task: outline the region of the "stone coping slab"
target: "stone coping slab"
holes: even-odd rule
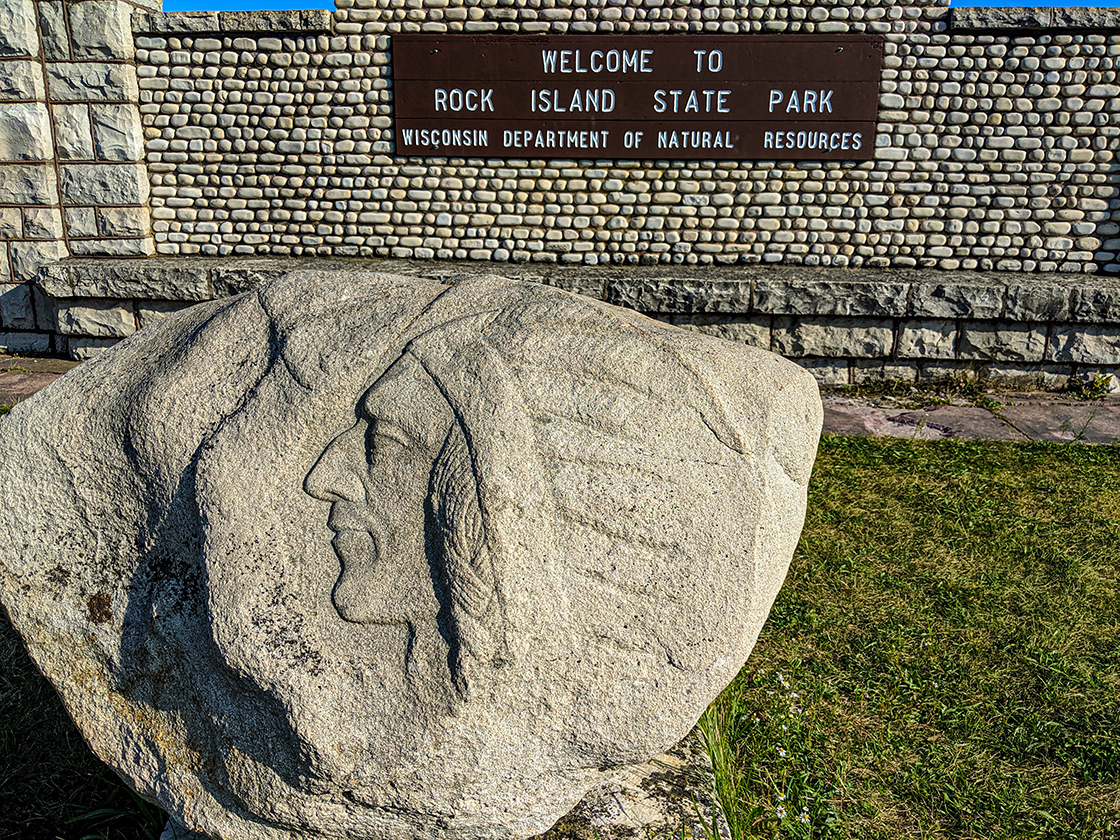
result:
[[[1102,30],[1120,29],[1120,9],[1112,7],[958,7],[950,9],[950,29],[957,30]]]
[[[139,34],[253,33],[330,32],[333,28],[333,13],[324,9],[297,10],[214,12],[138,12],[132,16],[132,31]]]
[[[43,292],[55,298],[93,298],[201,301],[237,294],[291,271],[307,268],[376,271],[436,278],[488,274],[544,283],[647,313],[703,313],[891,318],[965,319],[1022,322],[1120,323],[1120,275],[992,272],[747,265],[716,267],[670,266],[624,266],[565,267],[548,264],[463,261],[155,258],[146,259],[70,259],[44,266],[35,280]]]

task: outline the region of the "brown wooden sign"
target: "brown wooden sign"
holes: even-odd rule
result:
[[[399,34],[392,43],[396,152],[401,155],[537,158],[869,160],[873,157],[883,43],[879,35],[788,36],[648,35],[466,36]]]

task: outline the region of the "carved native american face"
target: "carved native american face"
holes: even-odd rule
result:
[[[349,622],[384,625],[435,622],[442,616],[450,647],[449,665],[454,682],[462,695],[470,693],[471,669],[475,663],[497,664],[490,626],[497,618],[497,586],[487,550],[475,478],[464,432],[436,381],[417,358],[407,351],[375,382],[358,403],[359,421],[332,440],[305,480],[305,490],[314,497],[332,503],[327,524],[336,534],[332,543],[342,567],[331,597],[340,616]]]
[[[451,410],[433,382],[410,356],[404,356],[369,389],[358,404],[359,420],[331,442],[305,480],[306,492],[331,504],[328,525],[336,534],[332,542],[342,566],[333,593],[333,604],[344,619],[357,623],[398,624],[434,618],[440,610],[427,560],[426,513],[432,470],[452,425]]]
[[[471,315],[427,329],[413,338],[358,402],[358,422],[330,442],[304,482],[308,494],[332,503],[328,520],[341,569],[331,595],[341,618],[366,625],[408,625],[413,641],[424,636],[445,650],[447,672],[461,700],[508,682],[511,672],[562,659],[565,640],[593,614],[604,643],[658,657],[687,673],[699,667],[706,644],[662,639],[659,629],[670,615],[689,622],[695,595],[664,594],[658,583],[673,564],[693,569],[697,557],[721,556],[735,540],[725,529],[710,530],[710,512],[733,503],[735,498],[708,489],[724,481],[754,482],[743,454],[752,449],[738,427],[740,395],[713,376],[702,345],[689,355],[679,334],[634,316],[592,309],[564,299],[572,311],[567,321],[542,306]],[[613,598],[635,603],[626,622],[598,610]],[[580,351],[603,334],[619,333],[608,354]],[[677,504],[680,485],[704,489],[693,505]],[[660,611],[652,614],[645,606],[652,597],[662,598]],[[712,584],[698,569],[696,591]]]

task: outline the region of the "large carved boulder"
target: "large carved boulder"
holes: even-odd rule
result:
[[[801,528],[822,409],[810,375],[776,356],[684,330],[550,288],[485,277],[442,283],[376,274],[308,272],[287,277],[242,297],[200,305],[113,347],[14,409],[0,424],[0,567],[6,611],[96,753],[184,825],[224,840],[307,837],[390,838],[523,838],[542,832],[602,780],[673,746],[745,662],[783,578]]]

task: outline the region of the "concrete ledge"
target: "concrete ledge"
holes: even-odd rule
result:
[[[58,313],[58,329],[73,358],[86,358],[130,333],[191,303],[244,293],[269,280],[297,270],[331,270],[391,273],[454,281],[458,276],[492,274],[546,284],[637,310],[676,325],[779,353],[804,365],[824,384],[847,384],[879,379],[927,381],[966,376],[1052,388],[1077,375],[1120,371],[1120,278],[1112,275],[983,273],[930,270],[841,269],[764,266],[704,267],[567,267],[529,263],[386,260],[148,258],[144,259],[69,259],[43,267],[37,277],[38,290],[51,296]]]
[[[950,30],[1027,30],[1031,31],[1050,30],[1120,30],[1120,8],[1110,7],[959,7],[950,9]]]
[[[1120,323],[1120,275],[951,272],[932,270],[847,269],[786,266],[676,267],[563,267],[554,265],[463,261],[154,258],[146,259],[69,259],[44,266],[35,280],[41,290],[55,298],[141,298],[157,300],[198,301],[224,297],[246,291],[269,279],[300,269],[363,270],[442,278],[463,274],[493,274],[547,284],[637,310],[652,313],[817,316],[986,320],[1033,322]]]
[[[190,260],[122,259],[71,259],[45,265],[40,269],[35,281],[40,290],[55,299],[82,298],[102,298],[112,300],[139,298],[155,300],[200,301],[212,299],[214,295],[210,283],[210,269]]]
[[[303,10],[219,12],[138,12],[132,16],[132,28],[134,33],[145,34],[175,34],[269,32],[330,32],[333,28],[333,13],[324,9]]]

